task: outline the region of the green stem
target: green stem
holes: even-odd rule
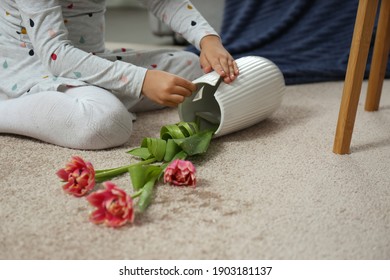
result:
[[[141,189],[135,193],[131,195],[131,198],[134,199],[138,197],[142,194],[143,190],[144,189]]]
[[[101,182],[106,180],[120,175],[124,173],[128,172],[129,167],[137,165],[144,165],[152,163],[156,161],[155,157],[147,160],[139,162],[124,166],[116,168],[104,170],[96,170],[95,173],[95,179],[97,182]]]

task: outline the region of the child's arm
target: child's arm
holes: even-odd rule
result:
[[[73,46],[68,37],[68,31],[65,25],[61,7],[59,1],[53,0],[15,0],[22,17],[22,24],[26,29],[27,35],[33,46],[35,59],[38,57],[40,61],[51,74],[55,76],[59,76],[83,81],[89,84],[98,86],[106,89],[133,95],[136,99],[140,96],[145,75],[147,70],[144,68],[120,61],[112,62],[81,50]]]
[[[205,73],[215,70],[219,74],[224,77],[224,81],[228,83],[235,79],[238,74],[238,68],[233,58],[223,46],[217,33],[207,22],[197,10],[190,1],[184,0],[178,1],[180,0],[142,0],[141,2],[145,4],[148,9],[161,20],[172,28],[176,32],[180,34],[192,44],[201,51],[200,61]]]

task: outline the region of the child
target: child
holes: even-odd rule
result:
[[[105,0],[76,0],[72,1],[58,0],[10,0],[0,2],[0,132],[24,135],[61,146],[79,149],[101,149],[118,146],[128,141],[132,130],[132,122],[135,118],[133,112],[155,109],[165,106],[176,106],[195,90],[195,85],[189,81],[202,75],[200,64],[205,73],[214,70],[223,77],[226,83],[232,82],[238,74],[238,69],[231,55],[225,50],[216,32],[212,29],[189,1],[183,0],[143,0],[144,5],[159,18],[184,37],[201,51],[200,57],[188,52],[171,50],[139,51],[122,49],[111,51],[106,50],[104,46],[104,22]]]

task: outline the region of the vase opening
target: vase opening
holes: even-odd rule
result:
[[[180,105],[179,110],[180,119],[187,122],[193,122],[197,123],[201,131],[208,130],[213,130],[215,131],[219,128],[221,120],[221,110],[219,104],[215,98],[215,93],[217,89],[221,82],[220,79],[215,86],[205,83],[201,83],[197,84],[197,90]]]

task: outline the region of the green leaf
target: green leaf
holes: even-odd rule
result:
[[[154,178],[155,180],[158,177],[163,170],[160,166],[151,165],[147,167],[146,174],[146,180],[144,181],[148,181]]]
[[[96,170],[95,173],[95,181],[98,183],[106,181],[123,174],[127,172],[128,172],[128,167],[130,166],[122,166],[120,167],[102,170]]]
[[[214,132],[212,131],[204,131],[186,138],[182,139],[174,139],[174,140],[182,149],[182,150],[190,156],[198,154],[201,154],[206,152],[210,143],[212,136]]]
[[[177,124],[178,126],[186,137],[188,137],[197,134],[199,131],[198,125],[194,122],[180,122]]]
[[[167,141],[166,152],[164,157],[164,161],[169,162],[167,161],[171,161],[174,156],[179,152],[181,151],[181,148],[177,145],[173,139],[168,139]]]
[[[143,187],[146,181],[146,167],[141,165],[134,165],[128,168],[129,172],[133,188],[133,189],[137,191]]]
[[[152,154],[150,153],[148,148],[146,147],[139,147],[128,151],[127,153],[128,153],[134,156],[139,157],[144,160],[151,158]]]
[[[103,182],[128,172],[130,167],[138,165],[145,165],[150,164],[156,161],[156,159],[155,158],[151,158],[146,160],[128,165],[123,166],[115,168],[100,170],[95,170],[95,179],[97,183]]]
[[[118,168],[111,168],[109,169],[105,169],[95,170],[95,174],[97,175],[103,173],[107,173],[105,172],[111,171],[116,169]]]
[[[188,154],[183,151],[181,151],[175,155],[172,159],[172,161],[176,159],[180,159],[183,160],[187,158]]]
[[[172,125],[167,125],[162,127],[160,131],[160,138],[165,140],[173,138],[174,139],[186,138],[185,137],[185,136],[177,124],[170,124]]]
[[[195,112],[195,121],[199,127],[204,127],[202,126],[208,127],[209,131],[210,130],[216,131],[218,128],[221,122],[220,117],[210,112]]]
[[[180,139],[188,137],[195,134],[199,132],[198,126],[193,122],[178,122],[180,123],[163,126],[160,131],[160,138],[165,140],[170,139]]]
[[[153,178],[147,182],[142,189],[142,192],[139,199],[138,204],[138,205],[140,212],[144,212],[150,204],[152,199],[155,182],[157,178]]]
[[[164,157],[166,149],[166,141],[158,138],[144,138],[142,142],[141,147],[148,148],[148,150],[153,156],[158,161],[162,161]]]
[[[95,181],[96,183],[100,183],[111,180],[113,178],[119,176],[117,175],[108,175],[106,176],[101,176],[97,178],[95,176]]]
[[[145,183],[154,178],[158,178],[162,172],[163,170],[160,166],[150,165],[134,165],[130,167],[129,168],[129,172],[131,180],[133,187],[134,190],[137,191],[144,187]]]

